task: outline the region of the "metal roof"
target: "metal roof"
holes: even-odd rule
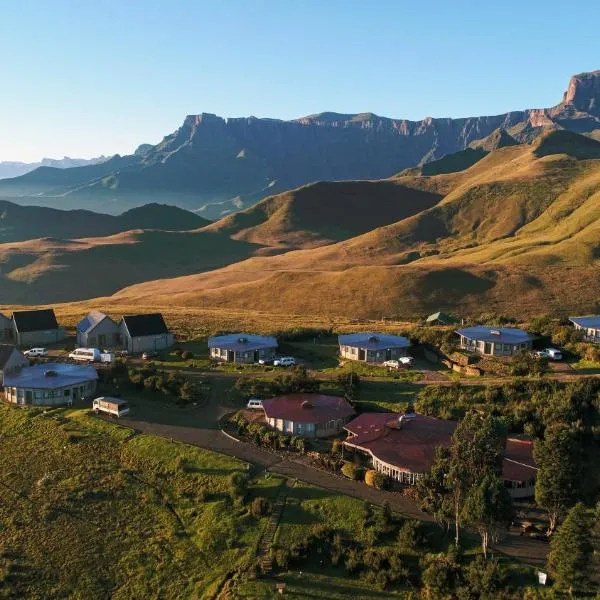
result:
[[[263,400],[263,408],[267,418],[274,418],[287,420],[299,423],[324,423],[336,419],[344,419],[356,413],[351,405],[342,397],[324,395],[318,394],[296,393]]]
[[[472,340],[488,342],[494,342],[512,344],[519,344],[534,340],[538,337],[521,329],[515,328],[498,328],[486,326],[475,326],[457,330],[456,333]]]
[[[108,316],[101,311],[93,310],[77,324],[76,329],[82,333],[88,333],[102,321]]]
[[[98,376],[96,369],[90,366],[84,366],[61,363],[46,363],[25,367],[14,373],[4,376],[4,387],[11,387],[31,389],[58,389],[92,381],[97,380]]]
[[[590,316],[574,317],[570,317],[569,320],[573,323],[583,328],[588,329],[600,329],[600,315],[588,315]]]
[[[53,330],[59,328],[54,311],[51,309],[46,309],[42,310],[19,311],[13,312],[13,319],[19,332],[33,332],[47,330]]]
[[[387,334],[368,332],[357,333],[337,336],[340,345],[355,347],[368,350],[383,350],[391,348],[405,348],[411,346],[410,342],[406,337]]]
[[[24,362],[26,359],[16,347],[12,345],[0,344],[0,370],[2,370],[15,351],[23,358]]]
[[[160,313],[150,313],[152,314],[128,315],[122,317],[126,327],[131,337],[140,337],[154,335],[167,334],[169,332],[162,316]]]
[[[264,349],[275,348],[279,345],[275,337],[263,336],[245,333],[235,333],[226,335],[209,337],[208,342],[208,348],[216,348],[234,351],[250,351]]]

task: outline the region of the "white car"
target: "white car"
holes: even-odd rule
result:
[[[261,399],[254,398],[250,398],[247,404],[247,408],[250,409],[261,409],[263,408],[263,404]]]
[[[558,349],[552,348],[547,348],[536,352],[537,357],[552,359],[550,360],[558,361],[562,360],[562,353]]]
[[[280,357],[275,359],[273,363],[274,366],[287,367],[296,365],[296,363],[295,358],[291,357],[287,356],[289,357]]]
[[[397,369],[406,366],[411,366],[414,362],[414,357],[404,356],[406,357],[401,357],[397,359],[388,360],[383,363],[383,366],[390,368],[394,368]]]
[[[32,348],[23,352],[23,355],[29,358],[38,357],[47,357],[48,355],[48,350],[45,348]]]

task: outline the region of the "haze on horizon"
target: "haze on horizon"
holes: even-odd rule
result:
[[[458,117],[498,114],[511,110],[550,106],[558,103],[571,75],[600,68],[600,54],[593,36],[582,34],[582,23],[594,23],[600,18],[600,5],[593,0],[580,1],[576,11],[565,11],[564,1],[503,2],[501,11],[492,3],[461,2],[462,6],[438,0],[419,6],[387,0],[374,3],[306,0],[292,3],[273,0],[180,1],[171,6],[152,0],[90,2],[28,0],[3,6],[0,24],[0,53],[3,57],[3,92],[0,96],[0,160],[38,161],[43,157],[88,157],[133,152],[140,143],[155,143],[177,128],[187,114],[210,112],[226,117],[253,116],[289,119],[324,111],[347,113],[370,112],[395,118]]]

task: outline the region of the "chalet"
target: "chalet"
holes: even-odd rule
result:
[[[208,343],[211,359],[224,362],[243,363],[255,363],[262,359],[269,359],[274,358],[278,344],[274,337],[254,335],[245,333],[235,333],[227,335],[217,336],[209,338]]]
[[[279,432],[311,438],[331,436],[340,432],[343,426],[355,413],[354,409],[344,398],[317,394],[296,393],[263,400],[263,408],[267,423]]]
[[[600,315],[590,315],[592,316],[574,317],[569,318],[570,321],[576,329],[583,332],[585,342],[586,341],[600,344]]]
[[[122,346],[121,335],[121,330],[115,321],[102,312],[93,310],[77,324],[76,328],[77,336],[77,347],[84,347],[115,348]]]
[[[495,356],[502,357],[511,356],[521,351],[531,350],[536,336],[517,328],[498,328],[483,326],[475,326],[457,330],[456,334],[460,336],[460,347],[465,350],[487,356]]]
[[[459,322],[456,318],[446,313],[442,312],[437,312],[428,316],[426,320],[426,325],[453,325]]]
[[[169,331],[161,314],[159,313],[152,314],[130,315],[122,317],[119,325],[123,347],[126,350],[131,353],[140,353],[148,351],[158,351],[168,348],[174,344],[174,336]]]
[[[402,357],[407,355],[407,349],[412,345],[406,337],[368,332],[343,335],[339,335],[338,339],[340,356],[346,359],[366,362],[371,363],[381,363],[385,361]]]
[[[0,344],[0,386],[1,386],[5,375],[11,374],[21,368],[29,366],[29,360],[14,346],[10,345]]]
[[[346,447],[356,450],[369,456],[374,469],[386,475],[396,482],[405,484],[414,485],[422,475],[430,470],[434,462],[436,447],[449,447],[457,423],[415,413],[400,415],[396,413],[364,413],[343,427],[349,434],[344,443]],[[509,438],[506,443],[502,463],[502,480],[513,498],[521,498],[533,496],[537,471],[533,458],[533,445],[531,441],[517,438]]]
[[[13,341],[14,337],[14,332],[13,327],[12,320],[1,313],[0,314],[0,342],[9,342]]]
[[[90,366],[82,366],[63,363],[47,363],[24,367],[4,376],[4,396],[6,401],[21,405],[39,405],[43,406],[66,405],[90,395],[95,391],[98,377],[96,370]]]
[[[55,314],[52,309],[39,310],[17,311],[12,314],[12,323],[14,334],[14,339],[18,345],[25,346],[44,345],[55,344],[65,339],[66,335],[64,328],[60,327],[57,322]]]

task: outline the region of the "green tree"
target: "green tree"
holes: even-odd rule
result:
[[[421,502],[422,509],[432,515],[437,522],[443,525],[447,532],[453,519],[453,510],[451,498],[451,490],[448,485],[448,480],[447,475],[450,469],[450,454],[448,449],[440,447],[436,449],[434,463],[431,470],[418,479],[416,488],[418,496]]]
[[[569,512],[562,525],[558,528],[551,541],[551,548],[548,559],[548,569],[555,581],[558,588],[567,592],[572,596],[574,592],[587,590],[589,585],[593,569],[593,558],[594,550],[592,536],[593,523],[591,513],[583,503],[577,503]]]
[[[548,534],[552,533],[556,527],[558,519],[572,506],[579,500],[581,492],[582,472],[582,464],[581,447],[579,441],[579,432],[565,423],[559,423],[546,429],[544,439],[536,441],[534,447],[534,458],[539,469],[536,477],[535,497],[537,504],[548,511],[550,520]]]
[[[487,474],[479,484],[468,491],[462,511],[462,520],[475,528],[479,533],[481,540],[483,556],[487,560],[487,553],[490,541],[496,541],[500,530],[508,527],[515,515],[511,498],[502,481],[496,474]]]

